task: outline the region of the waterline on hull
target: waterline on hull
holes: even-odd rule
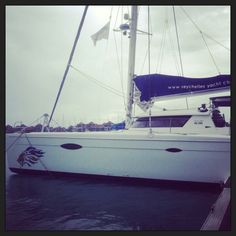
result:
[[[159,186],[175,188],[192,189],[197,189],[204,190],[204,189],[208,191],[213,190],[221,191],[223,187],[222,183],[207,183],[201,182],[183,181],[165,180],[157,179],[139,178],[124,176],[119,176],[101,175],[87,174],[79,173],[61,172],[51,171],[33,170],[17,168],[8,168],[13,172],[18,174],[31,175],[46,175],[53,178],[56,177],[73,177],[81,179],[90,179],[96,181],[117,181],[122,183],[136,185]]]

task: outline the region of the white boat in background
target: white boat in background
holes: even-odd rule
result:
[[[196,110],[180,110],[174,111],[166,110],[151,114],[147,112],[142,116],[133,117],[132,108],[135,95],[137,103],[144,109],[148,110],[158,97],[164,98],[170,95],[183,94],[190,93],[230,89],[230,75],[221,75],[211,78],[201,79],[202,83],[200,87],[195,84],[190,85],[192,89],[178,85],[181,91],[176,88],[174,94],[170,94],[170,88],[167,93],[158,94],[163,87],[159,86],[158,91],[145,90],[149,85],[145,81],[151,82],[151,76],[154,84],[166,77],[162,75],[134,76],[135,49],[137,26],[137,6],[133,6],[129,25],[130,35],[129,67],[128,78],[128,98],[126,126],[125,130],[102,132],[59,132],[20,133],[6,134],[7,161],[10,170],[17,173],[64,174],[72,174],[98,176],[130,178],[150,180],[157,180],[220,184],[224,184],[230,176],[230,128],[218,110],[219,106],[230,106],[230,96],[210,98],[210,106],[200,105]],[[185,82],[190,80],[199,83],[197,79],[182,78]],[[177,77],[171,76],[176,81]],[[173,86],[172,80],[169,85]]]

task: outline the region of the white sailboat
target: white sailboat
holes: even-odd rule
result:
[[[126,129],[119,131],[97,132],[79,132],[67,133],[47,132],[12,134],[6,134],[7,161],[10,170],[17,173],[64,174],[72,174],[98,176],[141,179],[148,180],[156,180],[222,184],[226,182],[230,175],[230,129],[216,108],[220,106],[230,106],[230,96],[211,98],[211,106],[207,108],[204,105],[195,110],[163,111],[137,117],[133,117],[132,107],[135,100],[145,111],[158,99],[162,99],[169,96],[197,92],[208,92],[218,90],[229,89],[230,81],[230,75],[221,75],[211,78],[201,79],[201,87],[198,79],[179,78],[172,76],[167,76],[158,74],[141,76],[135,76],[135,51],[138,13],[137,6],[133,6],[131,16],[129,28],[130,32],[129,64],[128,75],[128,96],[126,122]],[[163,79],[170,80],[170,85],[167,81],[166,89],[161,85]],[[185,81],[181,84],[176,85],[176,78]],[[160,85],[155,86],[158,80]],[[184,87],[188,83],[190,87]],[[67,68],[69,70],[70,62]],[[175,92],[171,93],[174,88]]]

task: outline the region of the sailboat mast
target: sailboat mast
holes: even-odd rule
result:
[[[138,11],[138,7],[136,6],[132,6],[131,11],[131,16],[130,33],[129,52],[129,58],[128,65],[129,63],[128,70],[128,75],[127,94],[127,101],[126,120],[126,128],[128,128],[130,126],[132,114],[133,94],[133,81],[135,65],[135,60],[136,40],[137,23]]]

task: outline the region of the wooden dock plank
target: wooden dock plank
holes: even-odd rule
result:
[[[213,205],[209,214],[201,228],[202,231],[207,230],[219,230],[221,223],[226,212],[228,206],[230,202],[230,188],[224,188],[214,205]]]

